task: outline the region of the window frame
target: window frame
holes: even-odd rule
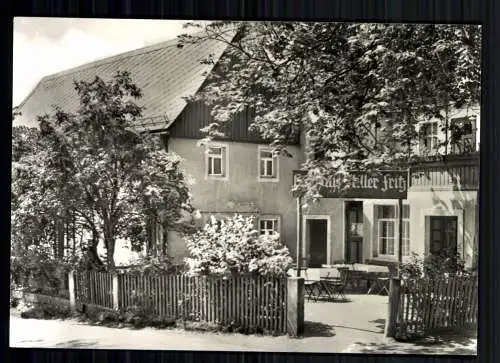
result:
[[[393,258],[398,256],[399,248],[399,212],[396,204],[377,203],[374,207],[378,209],[377,214],[376,232],[377,250],[377,257]],[[403,218],[402,220],[403,224],[402,231],[403,235],[402,242],[403,242],[402,249],[402,257],[409,257],[411,252],[411,237],[410,208],[409,203],[403,203]],[[394,236],[392,237],[382,237],[381,230],[382,222],[393,222]],[[393,254],[382,253],[382,240],[384,239],[388,240],[393,239]],[[382,207],[389,207],[393,208],[393,212],[394,217],[390,218],[380,218],[381,213],[380,212]],[[408,231],[406,238],[404,229],[406,224]],[[407,207],[408,213],[405,219],[404,211]]]
[[[274,234],[277,234],[280,238],[281,240],[281,223],[280,216],[274,215],[261,215],[257,220],[257,228],[259,237],[266,235],[260,232],[264,231],[268,231],[271,229],[266,228],[262,229],[261,227],[261,223],[264,222],[273,222],[274,226],[274,230],[273,228]]]
[[[439,136],[439,120],[428,120],[419,122],[419,155],[426,154],[437,154],[439,150],[440,137]],[[424,128],[434,131],[433,128],[434,124],[436,132],[434,132],[423,134]],[[431,147],[424,145],[429,139],[436,141],[431,143]]]
[[[277,155],[273,155],[273,151],[271,147],[265,146],[258,146],[258,161],[257,165],[258,173],[258,180],[261,182],[279,182],[279,158]],[[267,176],[269,175],[263,175],[261,165],[262,161],[267,161],[265,162],[272,161],[272,169],[275,175]],[[262,152],[268,152],[272,154],[271,157],[262,157]],[[266,163],[265,169],[267,169],[267,165]]]
[[[205,178],[207,179],[224,180],[228,180],[229,176],[229,165],[228,158],[229,160],[228,151],[229,149],[227,144],[215,143],[208,143],[205,148]],[[221,165],[221,174],[210,174],[210,160],[212,160],[212,171],[213,169],[213,159],[221,159],[220,167]],[[221,153],[219,157],[217,154],[210,154],[210,149],[221,149]]]
[[[477,116],[473,115],[474,116],[468,116],[454,117],[450,118],[449,137],[450,143],[450,153],[455,154],[459,154],[476,151],[477,129]],[[454,130],[453,125],[460,122],[469,122],[471,127],[471,132],[468,134],[463,134],[457,142],[451,142]],[[462,148],[464,150],[459,150]]]

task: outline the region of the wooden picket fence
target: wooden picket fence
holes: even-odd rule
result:
[[[237,276],[226,278],[221,278],[202,276],[190,276],[178,274],[152,275],[127,273],[114,275],[110,273],[90,272],[78,272],[76,280],[77,300],[108,308],[115,306],[121,311],[132,309],[142,309],[157,317],[210,323],[239,328],[257,329],[261,331],[287,333],[287,278],[273,278],[249,276]],[[113,277],[118,287],[118,301],[113,306]]]
[[[398,313],[398,329],[409,335],[424,335],[434,330],[449,328],[464,328],[477,325],[478,297],[478,282],[477,277],[467,276],[451,276],[432,280],[425,278],[404,280],[401,285]]]
[[[109,309],[113,309],[113,301],[112,290],[113,278],[112,274],[94,271],[80,271],[75,274],[75,286],[76,300],[81,303],[94,305]]]

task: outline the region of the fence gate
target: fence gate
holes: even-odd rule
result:
[[[399,335],[425,335],[433,330],[447,328],[467,328],[477,324],[477,308],[478,282],[477,277],[463,276],[451,276],[446,278],[434,279],[425,278],[404,280],[401,285],[397,324]]]

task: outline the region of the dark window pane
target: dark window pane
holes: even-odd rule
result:
[[[222,160],[219,158],[215,158],[213,162],[213,170],[214,174],[218,175],[222,174]]]

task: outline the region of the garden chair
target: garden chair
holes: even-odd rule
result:
[[[394,264],[390,264],[387,266],[389,271],[387,276],[381,277],[376,278],[375,283],[368,291],[368,294],[375,289],[377,289],[376,293],[380,295],[381,294],[385,292],[388,296],[389,292],[389,283],[391,278],[397,276],[398,270],[397,272],[397,268]]]
[[[318,300],[320,291],[320,282],[319,278],[315,279],[310,270],[306,268],[303,272],[304,272],[304,289],[306,298],[316,301]]]
[[[340,275],[340,279],[333,280],[329,280],[325,281],[326,287],[327,285],[329,289],[333,298],[337,295],[340,299],[344,300],[346,299],[345,292],[344,292],[348,282],[349,274],[349,268],[346,267],[342,268],[338,268]]]

